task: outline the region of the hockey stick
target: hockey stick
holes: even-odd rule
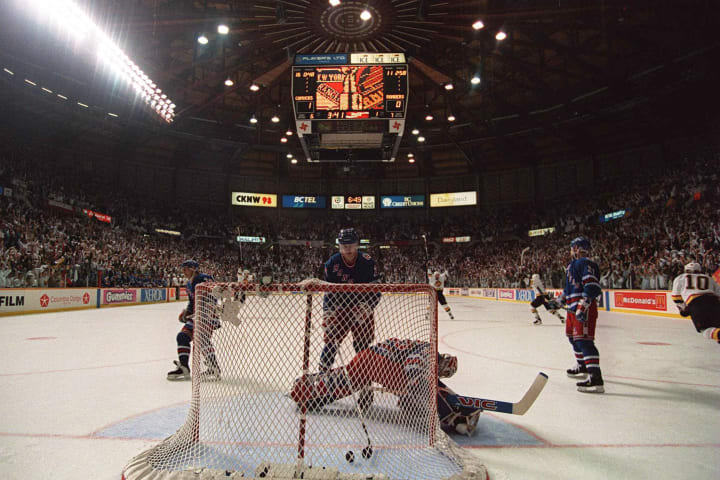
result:
[[[367,440],[367,446],[362,451],[362,458],[368,459],[372,457],[373,452],[372,445],[366,424],[364,415],[360,407],[358,397],[358,392],[356,392],[347,370],[347,364],[345,363],[343,354],[339,345],[336,353],[340,356],[340,360],[343,365],[342,370],[347,381],[350,386],[352,393],[353,401],[358,418],[359,418]],[[351,458],[352,451],[346,452],[346,459]]]
[[[526,247],[521,251],[520,264],[521,267],[523,264],[523,258],[525,253],[530,250],[530,246]]]
[[[537,376],[532,384],[520,401],[513,403],[490,399],[470,397],[457,395],[457,399],[462,406],[480,408],[487,411],[494,411],[502,413],[518,415],[524,415],[533,404],[544,387],[549,377],[544,373],[540,372]]]
[[[427,239],[425,234],[422,234],[423,243],[424,247],[425,259],[424,271],[424,275],[426,275],[428,270],[429,262],[429,255],[428,250]]]

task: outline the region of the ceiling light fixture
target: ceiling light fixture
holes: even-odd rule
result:
[[[454,89],[454,85],[451,83],[446,83],[444,86],[445,90],[449,91]]]
[[[234,85],[234,83],[232,79],[229,78],[225,80],[224,84],[229,87]]]
[[[434,119],[433,115],[429,114],[428,113],[425,117],[425,120],[428,121],[432,121]]]
[[[425,137],[423,136],[419,136],[417,140],[422,143],[423,142],[425,142]]]
[[[481,21],[483,20],[477,20],[472,24],[472,28],[476,30],[479,30],[484,28],[484,23]]]
[[[480,79],[479,75],[474,75],[471,80],[471,82],[473,85],[477,85],[481,83],[481,79]]]
[[[361,12],[360,16],[361,20],[366,21],[371,19],[372,17],[372,15],[369,10],[365,9]]]
[[[258,120],[254,114],[250,119],[250,123],[255,124],[259,121]]]
[[[277,115],[275,115],[271,118],[271,122],[273,123],[277,123],[281,120],[280,119]]]
[[[501,41],[505,40],[507,38],[507,34],[503,31],[501,30],[495,35],[496,40]]]
[[[456,117],[452,114],[448,116],[447,119],[450,122],[454,122],[456,119]]]
[[[222,35],[227,35],[229,32],[229,28],[228,26],[224,24],[220,24],[217,28],[217,32]]]
[[[329,0],[330,5],[334,7],[340,5],[341,1],[342,0]]]
[[[288,140],[287,137],[281,137],[280,141],[282,142],[280,143],[287,143]]]
[[[420,132],[419,129],[416,128],[411,131],[411,133],[414,135],[419,135]]]
[[[206,45],[209,41],[207,37],[203,34],[201,34],[197,39],[198,43],[199,43],[202,45]]]
[[[297,159],[293,158],[291,160],[292,165],[293,164],[297,164]]]
[[[250,90],[254,92],[258,91],[261,88],[256,84],[254,83],[249,86]]]

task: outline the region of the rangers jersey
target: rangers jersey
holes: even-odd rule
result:
[[[601,294],[601,287],[599,283],[600,271],[596,263],[585,257],[581,257],[572,261],[566,268],[566,283],[563,294],[567,307],[568,311],[575,312],[580,299],[585,297],[589,305],[594,300]]]
[[[673,282],[672,295],[673,301],[678,304],[683,303],[688,306],[694,300],[703,295],[713,295],[720,296],[720,286],[708,275],[697,273],[685,273],[675,278]]]
[[[324,264],[324,271],[325,281],[332,283],[345,283],[349,284],[360,283],[371,283],[377,281],[377,275],[375,261],[369,254],[365,253],[359,252],[354,265],[347,265],[343,259],[341,253],[336,253]],[[327,293],[324,298],[324,310],[334,309],[337,305],[345,308],[353,306],[360,302],[366,302],[373,308],[379,303],[380,293]]]
[[[429,270],[428,273],[428,281],[430,285],[434,287],[438,291],[443,291],[445,287],[445,283],[448,277],[447,271],[442,273],[437,277],[435,276],[433,272]]]

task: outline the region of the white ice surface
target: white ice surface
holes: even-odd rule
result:
[[[486,463],[492,479],[720,479],[720,347],[697,334],[688,320],[601,312],[597,336],[606,389],[602,396],[577,393],[574,382],[563,373],[574,361],[562,324],[542,310],[544,326],[533,326],[528,306],[523,304],[449,298],[456,320],[451,322],[440,309],[440,351],[459,355],[459,372],[446,382],[459,393],[511,401],[518,401],[539,370],[548,374],[551,380],[525,417],[485,413],[470,449]],[[181,303],[0,318],[0,479],[118,479],[129,458],[158,442],[140,434],[128,438],[98,437],[93,434],[154,410],[161,412],[189,400],[190,384],[164,380],[175,354],[176,319]],[[492,433],[501,424],[537,441],[530,445],[512,441]],[[670,345],[642,345],[637,342],[662,342]]]

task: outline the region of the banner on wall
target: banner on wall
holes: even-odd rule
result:
[[[628,308],[655,311],[666,312],[668,307],[667,296],[667,292],[661,291],[657,292],[623,291],[613,291],[614,306],[617,308]]]
[[[438,193],[430,195],[430,207],[443,207],[464,206],[477,205],[477,191],[467,191],[465,192],[460,192]]]
[[[504,289],[500,288],[502,289],[497,289],[498,294],[497,298],[500,300],[515,300],[515,289]]]
[[[425,206],[425,195],[414,195],[400,196],[394,195],[396,196],[381,196],[381,200],[380,204],[381,208],[417,208]]]
[[[326,208],[326,196],[314,196],[292,195],[282,195],[282,204],[283,208],[309,208],[322,209]]]
[[[38,312],[69,309],[92,308],[96,306],[96,296],[97,289],[50,289],[36,288],[34,289],[0,289],[0,315],[25,312]]]
[[[141,291],[141,302],[147,303],[154,302],[163,302],[167,301],[167,289],[163,288],[143,288]]]
[[[101,305],[106,305],[127,304],[136,303],[139,301],[138,296],[138,289],[123,289],[113,288],[111,289],[101,289],[100,301]]]
[[[232,205],[243,206],[277,208],[277,195],[268,193],[238,192],[232,192]]]

